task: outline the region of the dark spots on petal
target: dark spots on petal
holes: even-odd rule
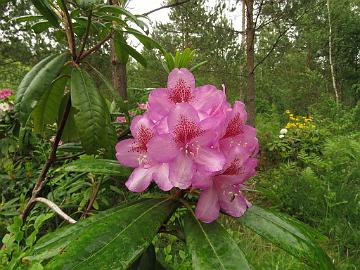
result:
[[[242,122],[240,113],[237,113],[230,121],[227,126],[225,134],[223,138],[226,138],[236,136],[242,133],[242,127],[244,123]]]
[[[142,153],[146,153],[147,151],[147,145],[150,140],[154,137],[154,135],[151,129],[148,128],[143,126],[140,126],[135,141],[130,148],[130,150],[128,151]]]
[[[191,90],[191,87],[188,85],[186,83],[183,79],[179,79],[176,84],[169,92],[169,98],[172,102],[176,103],[187,102],[191,101],[194,97]]]
[[[176,143],[180,144],[184,144],[188,143],[193,139],[199,136],[203,133],[203,130],[195,123],[189,119],[183,116],[181,116],[175,128],[174,135],[174,139]]]

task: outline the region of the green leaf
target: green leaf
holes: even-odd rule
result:
[[[44,135],[45,129],[46,126],[57,122],[58,114],[67,81],[68,81],[68,77],[64,76],[54,81],[52,85],[50,90],[46,92],[34,110],[32,116],[34,123],[34,128],[35,132],[39,134]]]
[[[208,62],[209,61],[203,61],[190,68],[190,71],[194,71]]]
[[[62,253],[55,257],[45,268],[55,270],[59,269],[63,270],[70,269],[128,269],[131,264],[141,255],[150,244],[162,224],[166,221],[176,208],[177,203],[168,198],[145,200],[127,207],[122,207],[119,209],[103,215],[101,219],[94,221],[91,226],[88,226],[74,236],[72,240],[62,251]],[[77,227],[81,222],[72,226]]]
[[[335,269],[329,258],[312,236],[314,232],[306,231],[306,225],[298,228],[295,223],[286,221],[286,220],[279,217],[273,213],[256,206],[251,206],[242,217],[237,219],[239,222],[263,237],[287,252],[296,257],[303,262],[317,270],[324,270]]]
[[[123,44],[126,44],[126,41],[123,36],[122,33],[116,32],[114,34],[114,44],[116,56],[118,58],[119,62],[123,64],[127,64],[129,58],[129,54],[125,48],[123,48]]]
[[[36,34],[39,34],[49,29],[50,26],[51,28],[51,24],[47,21],[39,21],[41,22],[34,23],[31,27]]]
[[[77,143],[66,143],[64,144],[59,146],[58,148],[58,152],[83,152],[83,148],[82,148],[81,144]]]
[[[68,54],[62,54],[54,58],[51,56],[47,58],[42,61],[37,65],[25,76],[20,85],[18,91],[16,99],[16,105],[15,110],[18,112],[20,121],[24,126],[27,121],[31,113],[38,103],[42,97],[50,87],[52,82],[58,75],[63,67],[65,63],[68,58]]]
[[[58,27],[59,25],[58,18],[57,16],[51,7],[49,3],[45,0],[32,0],[32,2],[34,5],[38,10],[49,22],[49,23],[55,27]]]
[[[75,120],[74,116],[77,111],[74,107],[71,107],[61,138],[62,142],[78,142],[81,140],[80,139],[77,127],[76,128]],[[63,98],[59,109],[58,120],[58,126],[59,126],[64,113],[65,108],[68,101],[70,97],[70,93],[67,93]],[[84,151],[84,149],[81,150]]]
[[[15,18],[15,21],[18,23],[31,21],[35,21],[40,19],[44,19],[45,18],[41,15],[24,15],[26,16],[22,16]]]
[[[129,270],[160,270],[157,268],[157,264],[155,250],[154,246],[151,244],[137,261],[135,261],[131,267],[130,266]]]
[[[147,66],[147,63],[145,58],[138,52],[135,49],[128,45],[124,39],[120,37],[119,33],[115,33],[114,41],[115,43],[115,51],[120,63],[126,64],[127,62],[128,55],[130,55],[138,62],[145,67]],[[127,60],[126,61],[126,62],[123,61]]]
[[[197,270],[218,269],[235,269],[242,270],[251,269],[243,253],[236,243],[221,225],[216,222],[209,224],[202,223],[195,217],[193,211],[184,217],[184,230],[188,249],[192,256],[193,269]]]
[[[77,160],[73,162],[66,165],[65,164],[64,170],[68,172],[87,172],[95,174],[110,175],[129,176],[131,172],[131,169],[121,166],[117,161],[104,159],[93,159],[89,160],[83,159],[85,160]]]
[[[73,106],[77,111],[75,114],[75,121],[83,148],[88,154],[94,154],[102,147],[107,148],[109,143],[107,131],[110,124],[110,117],[108,109],[103,98],[98,91],[95,84],[89,75],[83,70],[79,68],[74,68],[71,77],[71,98]]]
[[[122,31],[122,32],[131,34],[137,38],[144,46],[145,48],[150,49],[156,48],[163,52],[164,50],[162,46],[157,42],[153,39],[132,28],[128,28],[126,31]]]
[[[60,253],[76,236],[81,234],[84,229],[91,226],[95,223],[104,218],[104,216],[109,215],[115,212],[120,210],[121,208],[128,207],[135,203],[126,204],[122,204],[114,208],[99,213],[89,218],[77,222],[76,226],[72,225],[68,225],[56,230],[56,231],[48,233],[39,240],[33,248],[28,256],[23,259],[25,260],[32,261],[49,259]],[[139,201],[135,202],[139,204]]]

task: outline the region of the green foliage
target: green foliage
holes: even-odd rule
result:
[[[184,229],[187,245],[192,256],[192,266],[194,270],[209,269],[251,269],[242,251],[222,226],[216,222],[209,224],[205,224],[196,219],[193,213],[189,213],[184,219]]]

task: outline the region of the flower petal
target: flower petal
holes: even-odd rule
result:
[[[206,189],[210,188],[212,184],[213,180],[213,177],[211,173],[197,169],[191,181],[192,184],[191,185],[193,188]]]
[[[230,185],[215,181],[215,185],[217,192],[221,209],[225,211],[228,214],[235,217],[239,217],[244,214],[247,209],[250,205],[242,194],[239,186]]]
[[[206,223],[210,223],[217,219],[219,215],[220,207],[217,194],[215,189],[213,186],[208,189],[201,192],[200,197],[197,203],[195,211],[195,214],[198,219]]]
[[[145,115],[139,115],[135,117],[134,118],[131,123],[130,129],[133,136],[136,140],[139,136],[141,131],[142,130],[146,129],[149,132],[153,133],[154,124],[153,123],[149,118],[147,113],[143,114]]]
[[[225,158],[223,154],[220,151],[206,147],[200,147],[198,150],[197,154],[195,156],[194,161],[198,164],[205,170],[209,172],[215,172],[220,171],[222,170],[225,163]]]
[[[156,136],[150,140],[147,147],[148,147],[148,154],[151,159],[160,162],[168,162],[174,159],[179,152],[178,148],[170,134],[162,134],[164,135],[160,135]]]
[[[168,89],[164,88],[158,88],[153,90],[152,90],[149,95],[148,102],[148,108],[149,118],[154,121],[159,121],[169,113],[174,105],[174,103],[169,100],[169,96]]]
[[[154,180],[161,190],[166,191],[168,191],[173,188],[173,186],[169,179],[169,165],[165,163],[160,164],[162,165],[157,166],[153,175]]]
[[[226,102],[226,97],[223,91],[218,90],[215,86],[211,85],[205,85],[203,86],[197,87],[194,91],[194,99],[191,103],[195,109],[202,112],[207,114],[208,116],[212,116],[216,114]]]
[[[174,133],[179,127],[179,126],[184,119],[187,122],[197,126],[198,125],[200,120],[197,112],[190,104],[186,103],[180,103],[175,106],[175,107],[170,113],[168,117],[168,124],[170,133]]]
[[[170,170],[169,177],[172,184],[176,187],[181,188],[179,189],[184,189],[188,188],[191,184],[191,180],[193,177],[195,169],[195,167],[192,159],[186,155],[182,152],[179,152],[179,153],[175,159],[169,164],[170,166]]]
[[[133,146],[134,148],[135,140],[133,139],[128,139],[120,141],[116,145],[116,157],[117,159],[122,165],[130,167],[134,167],[134,168],[139,166],[139,163],[140,153],[132,150]]]
[[[141,168],[139,167],[134,170],[125,184],[130,191],[137,192],[142,192],[146,190],[150,184],[152,180],[153,170],[153,168],[145,169],[147,168]]]
[[[185,68],[179,68],[181,69],[175,68],[170,73],[168,77],[167,87],[170,89],[171,89],[175,88],[178,84],[181,79],[184,82],[185,86],[185,87],[189,87],[190,89],[194,89],[195,87],[195,79],[193,75],[190,71]]]

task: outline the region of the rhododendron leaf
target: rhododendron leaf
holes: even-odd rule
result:
[[[324,270],[335,269],[330,259],[322,249],[316,242],[313,231],[306,230],[306,226],[297,226],[296,222],[291,222],[282,218],[271,212],[256,206],[252,206],[247,210],[243,216],[237,219],[239,222],[287,252],[296,257],[301,261],[317,270]]]
[[[151,244],[137,261],[135,261],[131,267],[130,266],[129,270],[160,270],[165,269],[156,259],[156,255],[154,246]]]
[[[62,142],[79,142],[80,140],[77,127],[76,126],[74,116],[77,110],[73,107],[71,107],[61,138]],[[70,98],[70,93],[67,93],[63,98],[60,105],[57,122],[59,127],[60,123],[64,113],[65,108],[69,98]],[[82,151],[84,150],[82,147]]]
[[[124,31],[122,31],[122,32],[131,34],[141,42],[144,46],[144,47],[148,49],[152,49],[156,48],[163,52],[164,50],[162,46],[156,41],[150,37],[147,36],[143,34],[137,30],[132,28],[128,28]]]
[[[126,177],[130,175],[131,171],[131,169],[121,166],[117,161],[104,159],[97,159],[91,160],[85,159],[83,160],[77,160],[65,165],[64,170],[68,172],[87,172],[95,174],[124,176]]]
[[[116,56],[117,54],[118,59],[122,64],[126,64],[128,60],[128,55],[132,56],[135,60],[145,67],[147,66],[147,63],[145,58],[137,51],[126,43],[126,40],[123,38],[121,33],[117,32],[116,32],[114,36],[115,50]]]
[[[41,15],[24,15],[26,16],[21,16],[16,18],[15,21],[18,23],[24,22],[33,21],[45,18]]]
[[[68,58],[68,54],[63,54],[52,58],[48,58],[34,67],[24,78],[19,87],[19,93],[17,94],[16,103],[17,101],[16,109],[19,114],[20,122],[24,125],[27,121],[31,113],[45,93],[49,90],[52,82],[58,75],[62,69],[65,63]]]
[[[142,21],[138,20],[138,18],[130,12],[123,8],[119,6],[105,5],[103,5],[97,9],[96,12],[101,13],[111,13],[117,15],[123,15],[128,19],[135,23],[136,24],[142,29],[143,29],[143,25],[144,23]]]
[[[195,71],[196,70],[208,62],[209,61],[203,61],[199,63],[190,68],[190,71]]]
[[[34,23],[31,27],[32,30],[37,34],[39,34],[49,29],[50,26],[51,28],[51,24],[47,21],[39,21],[41,22]]]
[[[32,116],[34,123],[34,130],[39,134],[44,135],[46,125],[52,124],[56,122],[58,117],[58,113],[61,103],[64,92],[65,87],[69,77],[64,76],[54,81],[52,85],[50,90],[46,92],[34,110]]]
[[[219,223],[215,222],[208,224],[203,223],[196,218],[193,212],[186,214],[184,221],[184,229],[187,246],[192,257],[192,265],[194,270],[220,269],[224,270],[229,269],[235,269],[242,270],[251,269],[251,268],[243,253],[237,244],[227,232]]]
[[[61,269],[128,269],[141,255],[149,245],[161,226],[176,209],[177,203],[169,198],[163,198],[159,199],[150,199],[125,207],[119,209],[106,214],[79,232],[74,233],[70,243],[65,247],[61,251],[45,268],[54,270]],[[77,223],[73,227],[81,226],[82,222]]]
[[[28,256],[24,258],[24,261],[30,261],[43,260],[51,258],[55,256],[61,252],[71,241],[83,232],[87,228],[91,226],[97,222],[101,220],[106,216],[119,211],[123,208],[132,206],[132,205],[140,203],[144,201],[144,199],[129,203],[124,203],[117,206],[111,209],[97,213],[89,218],[77,222],[76,226],[72,225],[68,225],[47,234],[38,240],[35,245],[30,252]]]
[[[32,2],[39,12],[48,20],[50,24],[56,27],[60,26],[59,25],[58,18],[48,2],[46,1],[48,0],[32,0]]]
[[[98,91],[91,77],[83,70],[79,68],[74,68],[71,77],[71,99],[73,106],[77,111],[75,114],[75,121],[83,148],[88,153],[95,154],[100,147],[107,148],[110,143],[108,135],[108,127],[110,124],[110,115],[106,104],[103,98]]]

